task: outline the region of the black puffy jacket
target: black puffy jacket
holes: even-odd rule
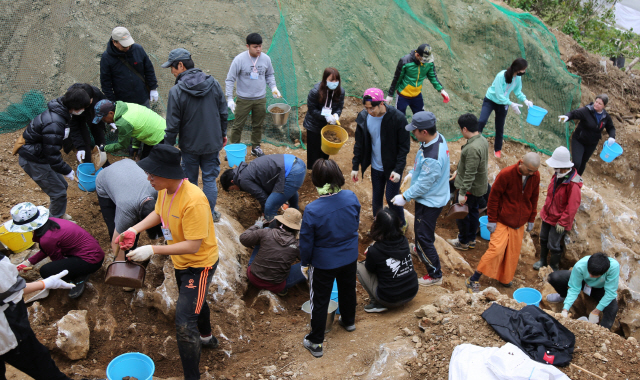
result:
[[[120,52],[113,44],[112,39],[110,39],[100,61],[100,79],[102,91],[107,98],[112,101],[116,100],[143,105],[149,100],[150,94],[146,87],[147,85],[150,91],[157,88],[157,80],[153,66],[147,54],[141,46],[137,44],[133,44],[127,52]],[[145,78],[146,84],[121,61],[118,57],[122,57]]]
[[[566,114],[569,120],[580,120],[573,134],[573,138],[585,145],[597,145],[602,135],[603,127],[607,132],[610,137],[615,138],[615,129],[610,115],[603,109],[600,123],[597,122],[596,113],[593,107],[593,103],[572,111]]]
[[[62,143],[65,133],[65,129],[71,118],[69,111],[62,103],[62,97],[49,101],[48,109],[33,119],[23,133],[26,144],[19,149],[19,156],[29,161],[44,164],[49,164],[54,171],[61,174],[66,175],[70,173],[72,169],[67,163],[63,161],[61,153]]]
[[[91,104],[84,111],[81,115],[72,115],[69,123],[70,133],[70,138],[77,150],[91,150],[92,147],[87,146],[80,129],[87,129],[90,123],[91,125],[95,116],[95,105],[101,100],[106,98],[104,94],[97,87],[86,84],[76,83],[68,89],[76,88],[80,88],[86,91],[92,100]],[[105,126],[104,121],[99,121],[98,126],[104,130]]]
[[[321,115],[322,109],[325,105],[319,103],[319,92],[320,82],[318,82],[310,91],[308,95],[307,104],[308,109],[302,126],[309,131],[319,133],[323,127],[327,125],[326,118]],[[341,115],[344,104],[345,90],[341,86],[341,94],[338,102],[331,102],[331,98],[326,100],[327,107],[331,103],[332,115],[335,114]],[[331,96],[334,93],[329,89]]]

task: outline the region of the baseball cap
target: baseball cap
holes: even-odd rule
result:
[[[431,112],[425,111],[420,111],[413,115],[412,122],[404,128],[408,131],[412,131],[418,129],[422,130],[431,128],[436,126],[436,119],[435,115]]]
[[[429,56],[431,52],[431,48],[429,44],[421,44],[416,50],[416,51],[420,56],[424,56],[425,52]]]
[[[191,58],[191,56],[190,52],[183,48],[179,48],[172,50],[169,54],[168,61],[162,64],[161,67],[164,68],[170,67],[172,63],[176,61],[186,60]]]
[[[365,96],[369,96],[373,99],[370,100],[376,102],[379,101],[384,101],[384,93],[381,89],[375,88],[369,88],[364,92],[363,97]]]
[[[117,27],[113,29],[112,34],[112,38],[113,40],[118,42],[124,47],[128,47],[134,44],[135,43],[128,30],[124,27]]]
[[[98,102],[94,107],[95,111],[95,116],[93,120],[93,124],[98,124],[103,117],[111,111],[115,111],[115,105],[111,101],[107,99],[103,99]]]

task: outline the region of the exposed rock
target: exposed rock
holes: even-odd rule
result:
[[[268,311],[273,313],[278,314],[286,310],[278,296],[271,292],[263,289],[258,294],[252,303],[251,307],[254,308],[258,304],[262,303]]]
[[[487,287],[489,288],[484,289],[481,294],[484,296],[487,301],[495,301],[502,297],[503,296],[496,288],[492,287]]]
[[[82,359],[86,357],[89,350],[89,342],[90,332],[87,323],[87,310],[72,310],[56,323],[58,331],[56,339],[56,345],[69,359],[74,360]]]
[[[525,231],[521,248],[520,255],[520,259],[521,261],[526,258],[529,259],[534,258],[536,254],[536,251],[535,246],[533,240],[531,236],[528,232]]]
[[[419,318],[420,318],[424,317],[431,318],[438,314],[438,311],[436,307],[432,305],[423,305],[418,309],[414,311],[415,316]]]
[[[376,360],[367,374],[366,378],[371,380],[396,379],[410,378],[409,373],[405,370],[404,365],[408,361],[417,357],[417,353],[413,346],[412,342],[405,338],[389,343],[381,344]]]

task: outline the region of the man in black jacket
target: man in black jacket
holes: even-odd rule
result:
[[[218,222],[220,218],[220,213],[214,210],[217,200],[218,192],[216,181],[220,171],[219,151],[226,145],[227,118],[228,116],[226,100],[220,85],[216,79],[196,68],[190,54],[186,49],[180,48],[171,51],[167,62],[161,64],[163,68],[171,67],[171,72],[176,78],[175,85],[171,88],[168,99],[165,138],[165,143],[175,145],[176,139],[179,133],[179,146],[182,153],[182,167],[190,182],[198,186],[199,169],[202,171],[203,191],[208,199],[212,213],[214,222]]]
[[[72,88],[62,97],[53,100],[48,103],[48,109],[33,119],[23,133],[25,144],[18,150],[19,158],[19,164],[23,169],[41,188],[50,198],[50,217],[72,219],[66,214],[67,198],[67,184],[65,177],[70,180],[74,180],[74,172],[68,164],[63,161],[61,153],[62,141],[67,133],[66,128],[72,115],[80,115],[90,104],[90,96],[81,88]]]
[[[392,106],[384,103],[384,94],[382,90],[375,88],[370,88],[364,92],[363,103],[366,109],[359,113],[356,119],[357,126],[353,153],[351,178],[354,182],[358,182],[358,170],[361,168],[363,174],[371,164],[372,198],[372,209],[374,217],[382,207],[386,188],[386,197],[389,208],[393,210],[403,223],[403,231],[406,225],[403,207],[392,205],[390,200],[400,192],[400,180],[406,165],[406,157],[410,150],[410,134],[405,128],[407,121],[405,115]],[[381,146],[384,141],[384,150]]]
[[[69,138],[77,150],[76,156],[79,163],[91,163],[91,151],[93,147],[91,143],[91,136],[93,138],[95,145],[102,146],[106,143],[105,134],[105,123],[101,120],[96,124],[93,123],[95,115],[94,106],[101,100],[106,98],[102,92],[97,87],[84,83],[75,83],[68,90],[76,88],[83,89],[89,96],[91,100],[90,106],[80,115],[72,115],[69,125],[70,132]],[[110,164],[107,159],[103,167],[107,167]]]
[[[153,66],[147,54],[139,44],[135,44],[128,30],[123,27],[116,27],[112,32],[112,36],[105,51],[102,55],[100,63],[100,79],[102,91],[107,98],[113,102],[118,100],[130,103],[134,103],[149,107],[150,101],[158,101],[157,82]]]

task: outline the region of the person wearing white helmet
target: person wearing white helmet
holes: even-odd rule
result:
[[[549,167],[553,168],[555,172],[548,187],[545,203],[540,213],[542,221],[540,233],[540,243],[541,249],[540,260],[533,265],[534,270],[538,270],[542,267],[547,266],[547,254],[551,252],[549,263],[554,272],[558,270],[562,252],[561,244],[566,233],[571,230],[575,216],[581,203],[581,189],[583,181],[570,159],[570,151],[562,146],[555,149],[554,153],[546,162]]]

